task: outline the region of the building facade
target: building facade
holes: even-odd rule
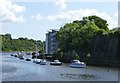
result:
[[[58,48],[58,43],[56,39],[56,34],[58,30],[53,30],[53,29],[46,34],[46,45],[45,50],[46,48],[46,54],[52,54],[56,52]]]

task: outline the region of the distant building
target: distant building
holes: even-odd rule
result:
[[[116,27],[111,30],[120,30],[120,27]]]
[[[55,30],[53,29],[47,33],[46,36],[46,45],[45,50],[46,48],[46,54],[52,54],[56,52],[58,48],[58,43],[56,39],[56,34],[58,30]]]

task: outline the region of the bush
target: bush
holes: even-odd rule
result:
[[[120,30],[118,30],[114,32],[114,36],[119,37],[120,37]]]
[[[93,33],[96,35],[103,35],[104,31],[105,30],[101,29],[96,31]]]

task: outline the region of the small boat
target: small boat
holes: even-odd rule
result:
[[[41,59],[33,59],[33,63],[35,63],[39,64],[41,61]]]
[[[86,67],[86,64],[83,62],[78,61],[80,60],[72,60],[72,63],[68,66],[75,68],[82,68]]]
[[[22,57],[20,57],[18,58],[23,60],[25,58]]]
[[[15,53],[13,54],[10,55],[16,57],[18,56],[17,53]]]
[[[14,54],[11,54],[11,56],[14,56]]]
[[[62,62],[59,62],[59,60],[54,60],[54,62],[51,62],[50,65],[62,65]]]
[[[46,65],[46,60],[41,60],[40,63],[40,65]]]
[[[15,57],[17,57],[16,53],[14,56]]]
[[[29,58],[24,59],[27,61],[31,61],[31,59]]]
[[[26,52],[26,55],[31,55],[31,52]]]
[[[21,55],[19,52],[18,58],[20,59],[24,59],[23,55],[24,56],[25,55],[21,53]]]

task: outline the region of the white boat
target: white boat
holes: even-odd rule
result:
[[[35,59],[37,58],[33,59],[33,63],[36,63],[38,64],[43,60],[39,59]]]
[[[62,65],[62,62],[59,62],[59,60],[54,60],[54,62],[51,62],[50,65]]]
[[[40,65],[46,65],[46,59],[45,61],[44,59],[40,61]]]
[[[20,59],[24,59],[24,54],[22,53],[18,53],[18,56],[16,56]]]
[[[80,60],[73,60],[71,64],[68,66],[76,68],[82,68],[86,67],[86,64],[83,62],[78,61]]]
[[[24,57],[22,56],[17,57],[20,59],[24,59]]]

